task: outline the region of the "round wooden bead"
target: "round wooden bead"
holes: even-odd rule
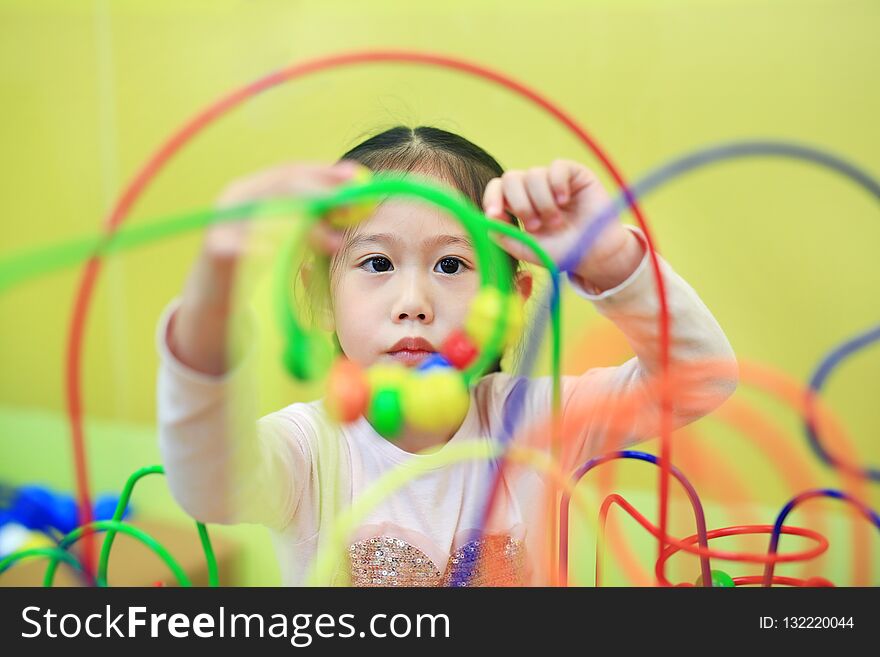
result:
[[[451,367],[450,362],[440,353],[434,353],[426,358],[416,367],[416,371],[425,371],[439,367],[443,368],[443,367],[447,368]]]
[[[713,587],[735,587],[736,585],[731,576],[725,572],[720,570],[711,570],[712,584]],[[703,586],[702,574],[700,575],[694,584],[699,587]]]
[[[480,290],[471,302],[469,313],[465,323],[465,330],[468,336],[479,348],[484,348],[494,333],[502,313],[506,305],[504,295],[494,287],[488,287]]]
[[[410,375],[409,370],[404,365],[393,363],[383,363],[374,365],[367,370],[367,378],[371,391],[386,387],[401,388],[407,381]]]
[[[288,372],[295,378],[302,381],[314,380],[322,376],[330,366],[333,357],[332,348],[328,343],[321,339],[306,335],[296,340],[288,340],[283,351],[282,360]]]
[[[327,215],[327,220],[330,225],[342,229],[358,224],[365,220],[375,211],[377,204],[375,200],[365,200],[338,206],[329,211]],[[358,166],[350,182],[358,184],[364,184],[370,181],[373,173],[366,167]]]
[[[466,369],[473,361],[476,357],[478,353],[477,347],[465,332],[457,329],[450,333],[441,345],[440,352],[452,366],[460,370]]]
[[[469,393],[462,377],[457,371],[451,368],[434,368],[414,377],[403,390],[403,404],[406,421],[413,426],[427,431],[438,431],[461,423],[467,412],[469,405]]]
[[[332,367],[328,377],[325,401],[327,410],[331,417],[338,422],[345,423],[352,422],[365,413],[369,400],[369,386],[366,376],[358,365],[347,359],[338,359]]]
[[[378,433],[388,439],[393,439],[398,435],[403,426],[403,417],[400,394],[399,390],[394,388],[383,388],[373,392],[368,409],[368,419]]]
[[[414,427],[425,430],[437,430],[443,426],[443,413],[431,387],[431,377],[424,375],[420,376],[414,376],[402,391],[402,404],[405,417],[408,424]]]

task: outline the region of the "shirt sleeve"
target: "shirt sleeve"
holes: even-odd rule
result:
[[[624,335],[636,356],[618,366],[593,368],[578,376],[563,376],[561,382],[562,430],[562,465],[568,471],[596,455],[628,446],[652,438],[660,433],[662,397],[660,388],[662,361],[659,323],[660,309],[654,272],[650,265],[650,254],[646,251],[645,256],[633,273],[620,285],[600,293],[586,290],[569,276],[569,281],[578,295],[592,302],[600,313],[611,320]],[[669,345],[672,429],[677,429],[710,413],[736,391],[738,370],[733,349],[718,323],[694,290],[658,255],[660,270],[665,286],[669,320]],[[553,382],[549,377],[539,377],[520,398],[528,417],[545,418],[541,435],[546,436]],[[628,226],[643,242],[644,237],[639,229]]]
[[[309,435],[315,431],[305,419],[291,413],[275,413],[257,419],[258,406],[253,341],[255,320],[252,313],[247,318],[243,335],[249,347],[233,369],[221,376],[203,374],[188,367],[178,360],[168,347],[168,337],[180,300],[175,298],[164,310],[158,324],[156,340],[160,361],[157,383],[157,420],[160,449],[169,487],[174,498],[189,515],[202,522],[228,524],[243,522],[262,524],[279,530],[287,526],[292,518],[310,473]]]

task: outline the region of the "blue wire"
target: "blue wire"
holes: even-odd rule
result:
[[[810,379],[809,388],[814,393],[820,393],[826,381],[835,369],[850,356],[866,348],[880,339],[880,326],[876,326],[835,347],[823,358]],[[810,445],[822,461],[834,468],[845,469],[864,478],[880,482],[880,468],[870,466],[863,469],[853,467],[842,462],[832,455],[824,448],[812,419],[808,416],[804,422],[804,429]]]

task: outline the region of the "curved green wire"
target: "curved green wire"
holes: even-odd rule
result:
[[[164,474],[164,469],[160,464],[141,468],[129,477],[121,495],[112,520],[95,522],[85,526],[107,531],[102,547],[96,579],[98,586],[106,587],[108,563],[112,545],[116,535],[120,531],[134,536],[164,560],[183,586],[191,586],[189,578],[161,544],[143,531],[120,522],[130,499],[134,486],[142,477],[152,474]],[[78,560],[64,548],[80,539],[85,530],[82,526],[63,537],[56,548],[36,548],[14,552],[0,561],[0,574],[20,560],[32,556],[43,556],[51,558],[44,580],[44,586],[51,586],[59,561],[64,561],[82,572],[82,567]],[[207,564],[209,586],[214,587],[219,586],[219,576],[216,559],[206,527],[202,522],[196,522],[197,528]]]
[[[163,560],[175,576],[181,586],[190,587],[191,583],[188,576],[179,564],[161,544],[141,529],[113,520],[105,520],[101,521],[95,521],[79,527],[67,534],[59,543],[58,548],[65,549],[80,539],[88,531],[116,530],[128,534],[141,542]],[[44,579],[44,586],[51,588],[58,561],[53,558],[47,569]],[[103,585],[100,581],[98,585]]]
[[[125,485],[121,494],[112,518],[116,522],[120,522],[131,497],[135,484],[145,476],[153,474],[164,474],[164,468],[160,464],[141,468],[130,476]],[[209,586],[214,587],[218,586],[219,580],[216,560],[207,531],[203,523],[196,522],[203,550],[205,554],[208,572]],[[106,534],[103,543],[97,571],[98,586],[107,586],[107,572],[111,548],[117,532],[113,529],[109,529]]]
[[[55,562],[64,561],[79,572],[83,572],[83,568],[79,561],[70,553],[57,547],[41,547],[21,550],[11,553],[5,557],[0,562],[0,575],[20,561],[32,557],[47,557],[52,558]]]
[[[500,248],[489,240],[487,232],[493,222],[488,221],[466,197],[454,194],[446,189],[409,176],[401,178],[400,174],[376,173],[370,182],[363,184],[342,186],[329,195],[312,199],[308,206],[313,218],[319,218],[336,207],[355,203],[374,202],[389,196],[416,198],[440,207],[459,219],[471,238],[479,263],[484,264],[478,270],[482,288],[493,284],[505,297],[511,293],[511,276],[510,265]],[[489,339],[477,358],[462,374],[467,385],[484,372],[500,352],[506,330],[508,316],[502,312]],[[279,304],[279,312],[285,317],[291,317],[289,284],[292,257],[285,253],[276,271],[276,298]],[[292,235],[289,245],[295,242]]]
[[[558,290],[559,270],[547,254],[530,235],[504,223],[488,220],[464,196],[456,196],[437,186],[402,178],[378,175],[367,184],[343,186],[332,194],[316,198],[274,199],[250,202],[226,208],[196,211],[117,230],[113,234],[75,240],[29,251],[0,260],[0,293],[20,282],[73,265],[94,257],[101,257],[216,223],[250,217],[263,218],[288,215],[293,211],[306,211],[310,218],[301,223],[303,231],[329,210],[341,205],[393,195],[421,198],[446,210],[459,218],[470,235],[480,262],[491,266],[480,268],[481,286],[493,285],[506,295],[512,290],[510,266],[501,249],[488,239],[488,231],[498,232],[523,243],[533,251],[550,273],[554,286]],[[136,481],[145,475],[164,472],[160,465],[138,470],[128,481],[113,520],[96,522],[73,531],[61,540],[64,546],[78,540],[87,528],[109,530],[102,549],[98,584],[105,585],[110,548],[118,531],[135,536],[165,560],[180,582],[189,585],[188,577],[163,547],[142,531],[119,522]],[[506,331],[507,315],[502,313],[490,338],[476,360],[463,374],[467,383],[480,375],[498,354]],[[558,302],[552,309],[552,344],[553,415],[559,418],[561,398],[561,321]],[[289,286],[279,286],[276,306],[284,319],[283,328],[293,333],[294,339],[302,337],[301,329],[293,317],[290,307]],[[217,586],[218,580],[216,562],[205,525],[197,523],[208,565],[210,585]],[[290,258],[283,258],[276,271],[279,280],[290,281]],[[45,580],[50,586],[59,560],[67,559],[56,554],[50,563]],[[291,250],[294,246],[292,240],[287,246]]]
[[[552,396],[552,407],[555,418],[559,419],[561,412],[561,319],[560,302],[558,298],[556,303],[551,308],[552,352],[551,356]],[[560,289],[559,283],[560,275],[558,268],[554,262],[531,235],[506,224],[498,222],[487,222],[489,229],[515,239],[530,248],[550,274],[553,287],[558,293]]]
[[[219,587],[219,575],[217,562],[205,523],[197,522],[197,527],[204,554],[205,554],[208,572],[208,583],[209,587]]]
[[[240,220],[260,206],[261,202],[249,202],[228,208],[203,210],[176,215],[147,223],[118,229],[112,234],[81,238],[24,251],[14,255],[0,259],[0,294],[12,286],[36,277],[75,265],[95,257],[101,257],[143,245],[216,223]],[[297,199],[296,204],[302,203]]]
[[[95,257],[104,256],[219,222],[238,220],[255,215],[259,218],[276,217],[303,210],[319,216],[339,205],[394,194],[421,198],[449,211],[460,219],[470,234],[481,262],[492,263],[480,275],[487,278],[492,273],[494,285],[503,293],[510,293],[509,264],[499,248],[484,237],[489,230],[502,232],[526,244],[537,253],[553,275],[559,274],[552,262],[529,235],[499,222],[489,221],[469,202],[439,187],[422,182],[378,175],[367,184],[344,186],[327,196],[314,198],[274,199],[249,202],[227,208],[196,211],[117,230],[113,234],[80,239],[33,250],[0,260],[0,292],[15,284]],[[502,314],[492,336],[478,358],[465,372],[465,379],[469,382],[486,368],[499,352],[508,319]],[[554,342],[554,355],[560,346]],[[554,316],[554,326],[558,325],[558,318]],[[289,299],[278,304],[287,305]]]

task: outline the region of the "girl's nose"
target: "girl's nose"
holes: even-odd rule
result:
[[[433,305],[430,298],[430,293],[427,289],[427,282],[419,275],[401,276],[403,285],[392,308],[392,318],[395,323],[409,320],[422,323],[430,323],[434,320]]]

